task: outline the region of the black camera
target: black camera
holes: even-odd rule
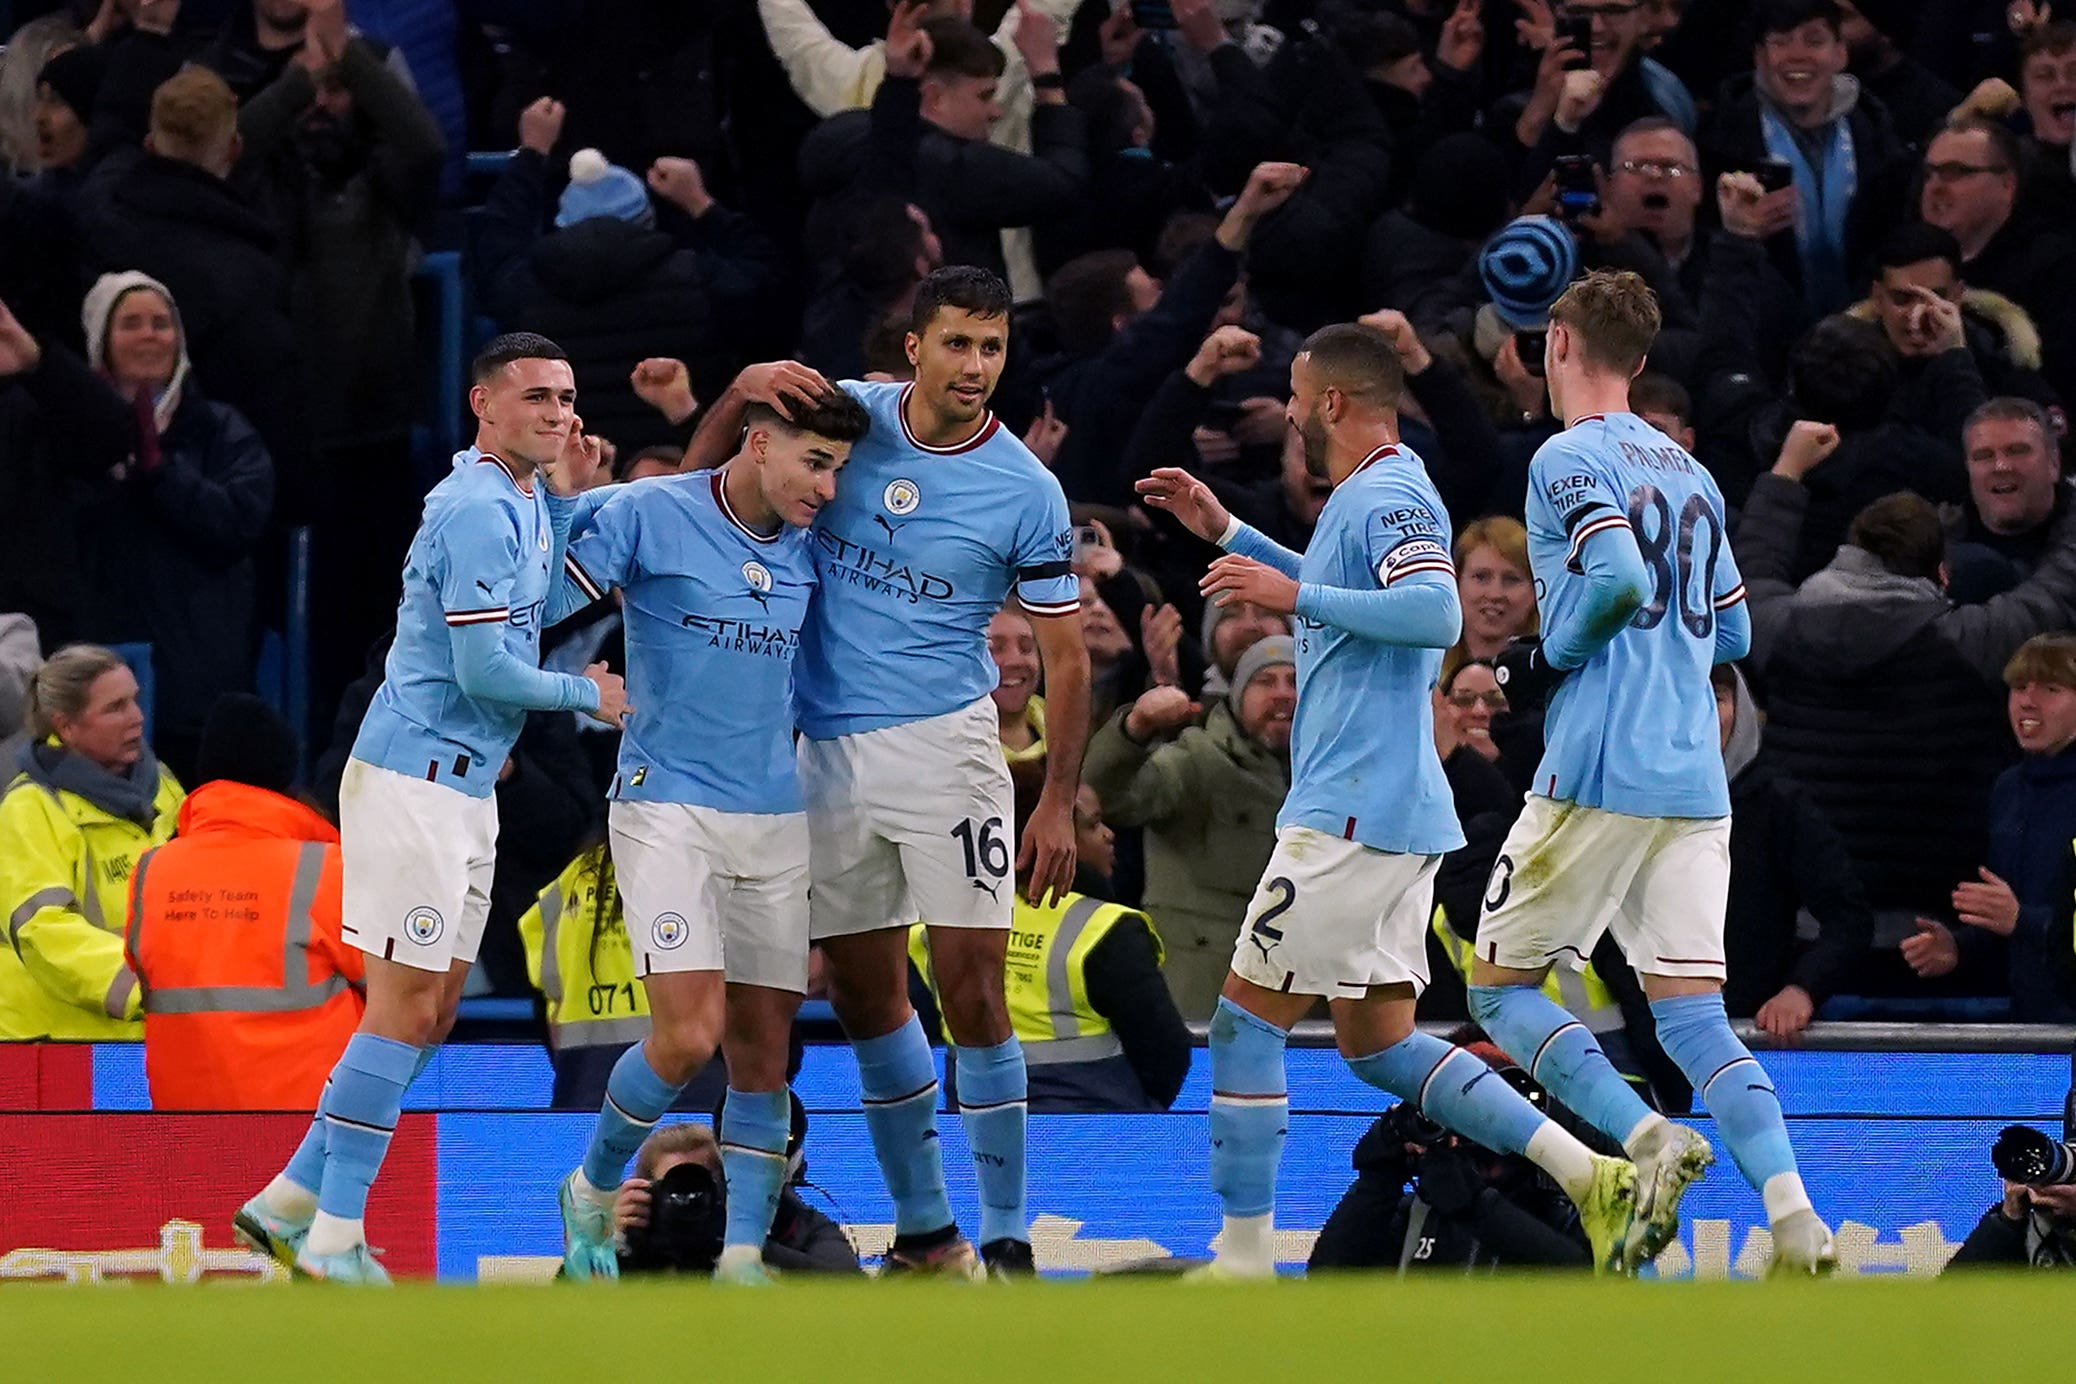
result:
[[[1448,1143],[1454,1135],[1444,1126],[1423,1114],[1412,1102],[1403,1101],[1380,1118],[1389,1131],[1389,1137],[1397,1142],[1432,1147]]]
[[[642,1267],[690,1272],[710,1272],[721,1254],[725,1227],[725,1194],[710,1170],[703,1163],[689,1162],[674,1166],[652,1185],[649,1223],[646,1228],[628,1232],[629,1253]]]
[[[2008,1182],[2037,1186],[2076,1184],[2076,1148],[2035,1129],[2021,1125],[2011,1125],[2002,1130],[1991,1150],[1991,1160],[1998,1174]]]

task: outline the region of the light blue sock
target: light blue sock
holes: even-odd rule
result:
[[[331,1092],[331,1083],[328,1079],[311,1124],[282,1173],[286,1180],[315,1195],[321,1186],[326,1152],[325,1123],[324,1117],[325,1103]],[[405,1085],[406,1092],[431,1060],[437,1049],[431,1045],[419,1050],[417,1060]]]
[[[658,1075],[646,1059],[643,1043],[636,1043],[623,1052],[610,1074],[606,1094],[581,1166],[584,1180],[600,1192],[612,1192],[620,1186],[628,1162],[683,1088]]]
[[[421,1051],[413,1045],[360,1032],[350,1040],[332,1075],[324,1105],[324,1163],[319,1192],[319,1211],[340,1220],[363,1220],[369,1191],[388,1149],[400,1113],[401,1097]]]
[[[922,1234],[943,1229],[955,1223],[948,1200],[935,1121],[939,1087],[929,1046],[919,1019],[912,1013],[907,1023],[889,1034],[852,1043],[859,1067],[865,1118],[882,1174],[895,1205],[897,1235]]]
[[[1526,986],[1471,987],[1469,991],[1471,1014],[1497,1044],[1576,1115],[1623,1144],[1653,1113],[1604,1055],[1590,1031],[1537,988]]]
[[[761,1247],[766,1243],[786,1178],[786,1149],[791,1130],[791,1107],[786,1088],[768,1092],[747,1092],[729,1087],[722,1111],[721,1153],[727,1190],[724,1245]]]
[[[322,1092],[312,1122],[282,1173],[285,1179],[314,1196],[321,1187],[326,1157],[325,1108],[332,1092],[332,1081],[328,1079]]]
[[[1720,993],[1667,998],[1651,1002],[1659,1043],[1684,1074],[1713,1118],[1739,1169],[1751,1186],[1765,1194],[1769,1183],[1778,1175],[1798,1173],[1776,1092],[1769,1077],[1731,1030]]]
[[[1013,1035],[993,1048],[956,1048],[957,1091],[962,1119],[974,1157],[981,1209],[978,1243],[985,1245],[1004,1238],[1029,1242],[1026,1194],[1027,1068],[1018,1039]]]
[[[1503,1153],[1522,1153],[1546,1118],[1485,1062],[1461,1048],[1417,1030],[1393,1046],[1348,1064],[1364,1082],[1410,1101],[1417,1110],[1485,1148]]]
[[[1221,997],[1209,1028],[1213,1091],[1210,1106],[1210,1180],[1228,1218],[1266,1217],[1273,1211],[1277,1171],[1287,1126],[1288,1106],[1284,1061],[1288,1033]]]

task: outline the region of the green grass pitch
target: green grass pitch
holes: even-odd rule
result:
[[[1203,1285],[1164,1279],[994,1285],[787,1282],[769,1290],[717,1290],[697,1281],[558,1287],[409,1285],[386,1291],[255,1285],[63,1287],[22,1285],[0,1289],[1,1377],[15,1384],[264,1379],[292,1384],[459,1384],[463,1381],[826,1381],[1192,1381],[1523,1381],[1881,1381],[2070,1380],[2076,1354],[2076,1282],[2050,1273],[1938,1281],[1836,1280],[1824,1283],[1625,1283],[1566,1277],[1372,1278],[1256,1285]]]

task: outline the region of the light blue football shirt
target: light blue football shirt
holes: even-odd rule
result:
[[[1461,617],[1449,544],[1450,521],[1418,455],[1401,444],[1378,449],[1333,490],[1295,570],[1288,552],[1245,527],[1229,545],[1232,551],[1280,566],[1298,577],[1297,702],[1292,735],[1292,783],[1276,825],[1306,827],[1383,851],[1426,855],[1446,853],[1464,844],[1451,792],[1434,746],[1431,697],[1445,649],[1460,635]]]
[[[903,412],[908,384],[843,382],[842,387],[871,413],[872,429],[853,447],[832,503],[824,506],[811,531],[820,585],[803,631],[795,684],[802,732],[814,739],[828,739],[934,717],[964,708],[993,691],[998,675],[986,647],[986,625],[1012,588],[1035,618],[1078,613],[1079,584],[1071,569],[1071,535],[1065,498],[1057,481],[990,412],[971,441],[949,449],[925,446],[909,432]]]
[[[610,797],[621,800],[685,803],[736,813],[780,814],[803,810],[795,769],[792,670],[816,577],[809,531],[787,527],[764,536],[742,522],[726,502],[723,469],[657,477],[613,488],[594,511],[576,520],[566,566],[571,579],[593,600],[615,586],[623,592],[629,715]]]
[[[1714,663],[1742,656],[1750,641],[1743,585],[1727,538],[1722,495],[1712,475],[1676,443],[1633,413],[1584,416],[1540,447],[1531,465],[1526,507],[1530,562],[1542,618],[1544,649],[1558,667],[1575,667],[1551,699],[1545,724],[1546,748],[1533,787],[1539,795],[1643,818],[1716,818],[1731,811],[1710,670]],[[1603,630],[1593,597],[1594,574],[1612,565],[1632,569],[1640,556],[1646,601],[1625,623]]]
[[[560,570],[572,502],[551,497],[541,476],[523,488],[500,459],[472,448],[456,455],[452,471],[427,496],[421,522],[406,559],[395,640],[387,657],[383,680],[356,737],[352,756],[389,770],[433,781],[476,797],[489,797],[529,709],[583,709],[597,705],[593,685],[579,677],[539,672],[539,643],[544,626],[571,613],[560,601],[551,609],[550,573]],[[511,701],[467,694],[457,674],[456,632],[494,626],[524,682],[510,684]]]

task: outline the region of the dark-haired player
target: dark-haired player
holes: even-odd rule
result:
[[[1003,972],[1017,871],[1034,901],[1068,891],[1074,868],[1073,804],[1087,732],[1089,666],[1081,636],[1066,503],[1058,482],[986,408],[1007,358],[1009,292],[998,277],[970,266],[935,270],[919,284],[905,346],[914,382],[842,385],[873,417],[872,431],[854,448],[836,499],[817,516],[813,532],[820,585],[804,629],[796,681],[800,715],[800,768],[812,843],[811,929],[828,963],[832,1003],[859,1059],[867,1125],[897,1213],[888,1269],[968,1276],[1031,1270],[1025,1205],[1025,1062],[1006,1013]],[[1012,588],[1032,617],[1047,681],[1049,754],[1046,786],[1021,842],[1012,844],[1012,785],[1000,750],[985,627]],[[978,1259],[949,1210],[934,1120],[938,1086],[927,1039],[906,998],[907,927],[926,923],[982,1202]],[[692,443],[690,466],[728,444],[751,397],[775,400],[769,381],[795,366],[755,367],[721,398]]]
[[[565,569],[587,600],[623,593],[630,693],[644,711],[628,723],[610,796],[610,841],[631,944],[650,1009],[647,1037],[624,1052],[613,1070],[584,1160],[560,1189],[567,1277],[617,1277],[611,1209],[629,1157],[725,1038],[729,1076],[722,1161],[728,1187],[726,1233],[715,1277],[736,1283],[765,1281],[761,1253],[785,1178],[788,1037],[808,976],[808,832],[795,765],[792,677],[795,655],[817,578],[808,528],[836,495],[838,472],[871,423],[861,404],[834,390],[785,414],[753,404],[741,448],[722,468],[657,477],[614,488],[574,526]]]

